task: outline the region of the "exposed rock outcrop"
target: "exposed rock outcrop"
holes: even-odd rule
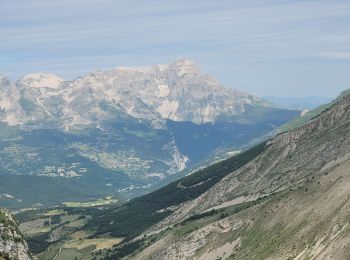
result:
[[[25,260],[29,260],[33,259],[29,251],[27,244],[23,238],[21,233],[18,228],[17,224],[14,218],[9,211],[0,208],[0,259],[12,259]]]

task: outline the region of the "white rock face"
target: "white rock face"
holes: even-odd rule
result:
[[[1,216],[0,223],[0,259],[3,259],[2,256],[6,259],[11,259],[28,260],[32,259],[31,255],[30,255],[28,246],[19,231],[17,224],[11,214],[6,210],[0,208],[0,218]]]
[[[176,113],[179,107],[179,103],[180,102],[176,101],[163,100],[162,104],[158,107],[156,109],[157,113],[158,111],[162,117],[162,118],[171,119],[175,121],[177,121]]]
[[[45,87],[55,89],[57,89],[59,86],[64,80],[61,78],[53,74],[35,73],[37,74],[29,74],[24,77],[20,82],[25,85],[29,86],[33,88],[41,88]]]
[[[50,96],[54,95],[60,95],[57,92],[51,93],[53,91],[47,91],[49,88],[42,90],[29,86],[25,85],[21,82],[12,82],[3,76],[0,80],[0,121],[4,122],[11,126],[20,125],[30,122],[40,122],[51,117],[50,109],[52,105],[56,106],[56,104],[51,104]]]
[[[1,121],[6,123],[10,125],[17,125],[26,120],[24,111],[23,110],[19,103],[21,96],[19,89],[17,89],[14,83],[9,81],[6,77],[2,76],[0,79],[0,116]]]
[[[164,85],[160,85],[158,86],[159,92],[158,97],[163,98],[169,95],[170,92],[169,87],[170,86]]]
[[[155,126],[162,127],[164,119],[170,119],[176,121],[190,121],[198,124],[213,122],[222,116],[234,116],[244,113],[246,105],[268,106],[269,104],[254,96],[242,92],[227,88],[211,77],[202,73],[193,61],[182,59],[168,65],[158,65],[147,68],[132,68],[118,67],[114,69],[92,73],[71,81],[65,81],[60,77],[50,74],[37,73],[28,75],[16,83],[10,81],[3,77],[0,78],[0,120],[11,125],[17,125],[35,121],[45,120],[58,121],[67,129],[75,125],[88,125],[93,124],[97,125],[101,121],[117,117],[124,114],[137,118],[149,120]]]

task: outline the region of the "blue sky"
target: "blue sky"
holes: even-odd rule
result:
[[[196,61],[204,71],[214,76],[226,85],[258,95],[289,96],[335,96],[342,90],[350,87],[350,0],[331,0],[325,1],[311,0],[299,1],[277,0],[175,0],[62,0],[58,1],[38,0],[0,0],[0,72],[15,80],[29,73],[38,72],[51,72],[70,79],[97,69],[101,70],[118,66],[143,66],[171,62],[178,58],[190,58]]]

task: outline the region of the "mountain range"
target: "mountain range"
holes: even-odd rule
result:
[[[56,75],[39,73],[27,75],[17,82],[11,82],[3,76],[0,79],[2,93],[0,101],[1,113],[1,121],[11,125],[32,125],[37,128],[42,125],[53,126],[68,131],[79,127],[93,125],[103,128],[102,122],[130,116],[139,119],[149,120],[153,127],[160,129],[165,128],[165,120],[182,121],[187,121],[199,124],[218,121],[221,117],[233,120],[247,111],[247,106],[269,107],[271,104],[255,96],[224,87],[212,77],[202,73],[194,62],[189,60],[179,60],[169,65],[159,65],[148,68],[130,68],[118,67],[112,70],[95,72],[71,81],[65,81]]]
[[[324,97],[311,96],[305,97],[291,97],[271,96],[263,96],[264,99],[269,101],[275,104],[277,104],[284,108],[292,109],[297,110],[310,110],[329,102],[333,99],[332,98]]]
[[[214,160],[227,157],[230,153],[242,150],[274,133],[277,128],[299,115],[300,111],[282,109],[256,96],[225,87],[212,77],[202,72],[196,63],[190,60],[182,59],[168,65],[160,65],[144,68],[131,68],[119,67],[105,71],[99,71],[71,80],[65,80],[53,74],[38,73],[28,75],[17,81],[12,81],[0,75],[0,172],[4,185],[0,184],[0,205],[8,207],[30,207],[34,205],[55,205],[62,202],[84,200],[112,195],[121,201],[150,191],[165,184],[169,178],[175,179],[185,175],[187,170],[210,158]]]

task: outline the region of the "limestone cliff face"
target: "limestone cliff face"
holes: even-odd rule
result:
[[[28,246],[18,228],[17,224],[15,220],[9,211],[0,208],[0,259],[9,259],[28,260],[33,259],[29,251]]]
[[[12,125],[25,125],[29,123],[39,128],[43,123],[58,126],[64,126],[66,130],[75,125],[96,125],[100,121],[113,119],[118,115],[125,115],[141,119],[150,120],[156,128],[162,127],[163,121],[167,119],[175,121],[189,121],[199,124],[216,121],[221,118],[243,115],[248,108],[271,108],[272,104],[252,95],[226,87],[212,77],[203,73],[193,61],[183,59],[167,65],[157,65],[146,68],[128,68],[120,67],[105,71],[97,71],[71,81],[66,81],[54,75],[41,73],[28,75],[18,82],[12,82],[4,76],[0,76],[0,121]],[[254,110],[247,114],[255,114]]]

